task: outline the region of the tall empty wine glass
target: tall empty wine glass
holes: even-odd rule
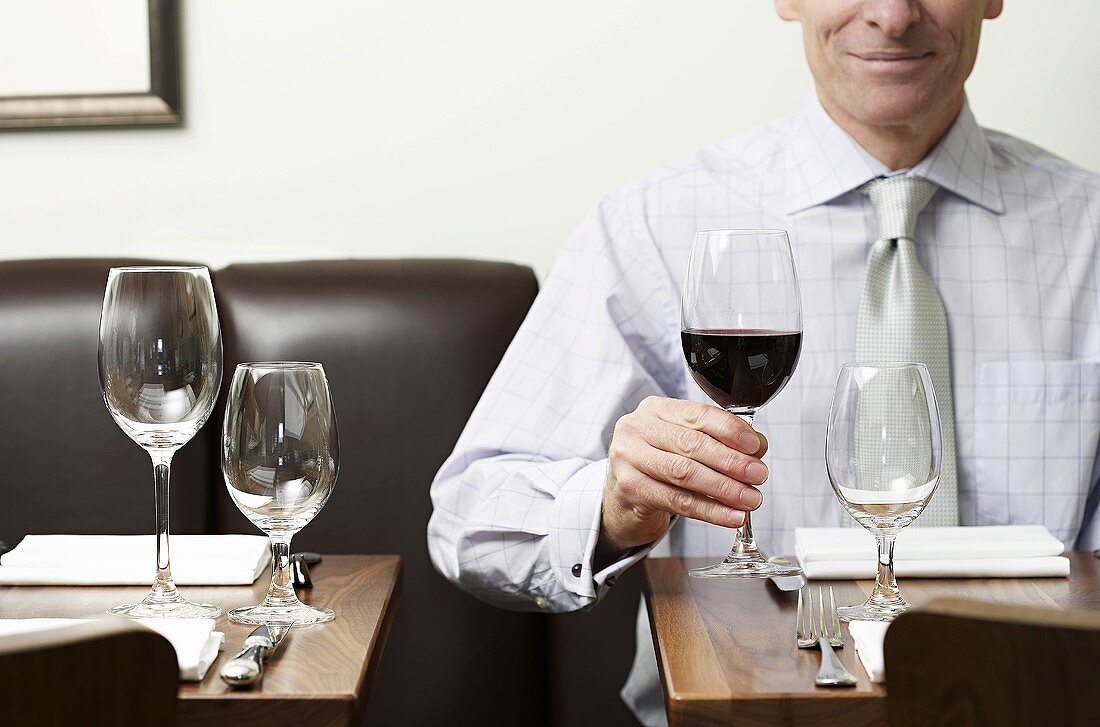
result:
[[[210,415],[222,379],[222,345],[218,317],[208,270],[204,267],[149,266],[112,268],[108,277],[101,320],[99,346],[99,372],[105,403],[116,423],[151,456],[154,474],[156,529],[156,574],[151,591],[140,603],[115,606],[109,613],[137,618],[154,617],[216,617],[221,611],[214,605],[190,603],[180,596],[172,579],[169,552],[169,487],[171,463],[174,453],[194,436]]]
[[[783,230],[720,230],[695,233],[682,292],[682,347],[693,377],[702,390],[718,405],[752,425],[754,414],[784,388],[797,364],[801,347],[802,323],[799,291],[788,237]],[[800,574],[800,567],[766,562],[755,545],[750,516],[746,513],[744,525],[738,530],[731,552],[718,564],[690,570],[691,575],[698,577],[758,578]]]
[[[878,567],[876,585],[866,603],[837,609],[843,620],[889,621],[908,608],[896,584],[893,567],[894,542],[897,534],[919,516],[936,490],[942,459],[942,437],[935,393],[926,366],[918,363],[855,363],[842,366],[834,390],[826,438],[826,463],[831,486],[848,513],[876,537],[878,552]]]
[[[292,536],[312,520],[328,500],[338,475],[339,451],[337,424],[324,371],[320,364],[292,362],[241,363],[235,370],[229,394],[223,430],[222,467],[228,491],[240,511],[269,536],[272,550],[272,576],[269,590],[262,604],[232,609],[228,614],[231,621],[250,624],[269,622],[307,625],[333,620],[333,610],[301,603],[293,590],[290,569],[290,545]]]

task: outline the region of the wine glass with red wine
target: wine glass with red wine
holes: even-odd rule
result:
[[[802,333],[800,295],[787,233],[781,230],[715,230],[695,233],[683,286],[681,317],[683,350],[693,378],[703,391],[719,406],[745,420],[751,427],[756,411],[777,395],[791,378],[799,357]],[[731,552],[722,562],[689,571],[695,577],[761,578],[796,575],[802,571],[796,566],[769,563],[759,552],[754,541],[750,517],[747,513],[744,525],[737,531]]]

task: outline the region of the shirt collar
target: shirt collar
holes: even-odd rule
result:
[[[822,204],[859,187],[877,177],[891,174],[885,165],[865,150],[826,113],[814,94],[793,121],[786,154],[785,213],[790,214]],[[965,101],[960,114],[942,141],[908,173],[923,177],[972,202],[999,214],[1004,210],[994,157],[984,134]]]

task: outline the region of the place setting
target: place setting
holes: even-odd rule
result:
[[[883,647],[890,623],[910,609],[895,576],[934,582],[944,579],[1066,579],[1072,569],[1063,544],[1042,525],[958,526],[953,432],[945,435],[942,408],[929,366],[913,361],[867,360],[842,364],[833,387],[822,451],[831,491],[842,507],[844,522],[836,527],[795,527],[793,554],[767,558],[754,538],[750,515],[734,534],[734,547],[721,563],[688,569],[688,577],[730,582],[729,587],[705,593],[732,596],[741,588],[759,604],[757,592],[740,580],[767,580],[782,610],[771,622],[792,650],[820,650],[820,667],[810,687],[856,687],[861,680],[852,670],[862,669],[873,683],[885,681]],[[683,286],[681,322],[684,353],[693,379],[715,404],[752,424],[756,412],[780,394],[797,369],[802,339],[802,315],[798,281],[786,233],[780,230],[716,230],[695,233]],[[864,602],[845,603],[837,598],[853,592],[848,583],[874,579]],[[836,653],[853,644],[859,659],[847,667]],[[947,494],[940,494],[942,481],[950,477]]]
[[[170,536],[169,493],[173,455],[198,433],[212,413],[222,381],[222,339],[210,276],[205,266],[112,267],[108,276],[99,331],[99,371],[104,404],[119,428],[149,454],[153,472],[156,532],[152,535],[30,534],[0,556],[0,587],[117,587],[149,584],[152,564],[152,587],[141,600],[110,606],[105,613],[80,613],[78,618],[1,618],[0,637],[85,627],[94,620],[126,618],[170,640],[178,657],[181,681],[201,682],[225,645],[225,633],[216,629],[220,616],[235,624],[256,626],[236,655],[226,660],[219,672],[223,683],[234,688],[254,687],[262,677],[263,667],[291,632],[331,621],[338,616],[333,608],[301,601],[295,589],[310,592],[314,584],[310,568],[323,563],[320,553],[291,553],[291,538],[309,524],[328,502],[338,476],[340,456],[337,424],[324,367],[316,362],[273,361],[238,364],[230,381],[221,436],[221,473],[231,501],[265,536],[233,534]],[[251,586],[267,569],[271,582],[262,601],[254,605],[203,603],[187,599],[176,586],[202,587],[204,595],[232,585],[231,594]]]

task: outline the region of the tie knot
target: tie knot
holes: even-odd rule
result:
[[[938,186],[924,178],[913,176],[898,176],[874,179],[861,188],[870,198],[874,207],[878,224],[878,239],[912,238],[918,215],[929,202]]]

